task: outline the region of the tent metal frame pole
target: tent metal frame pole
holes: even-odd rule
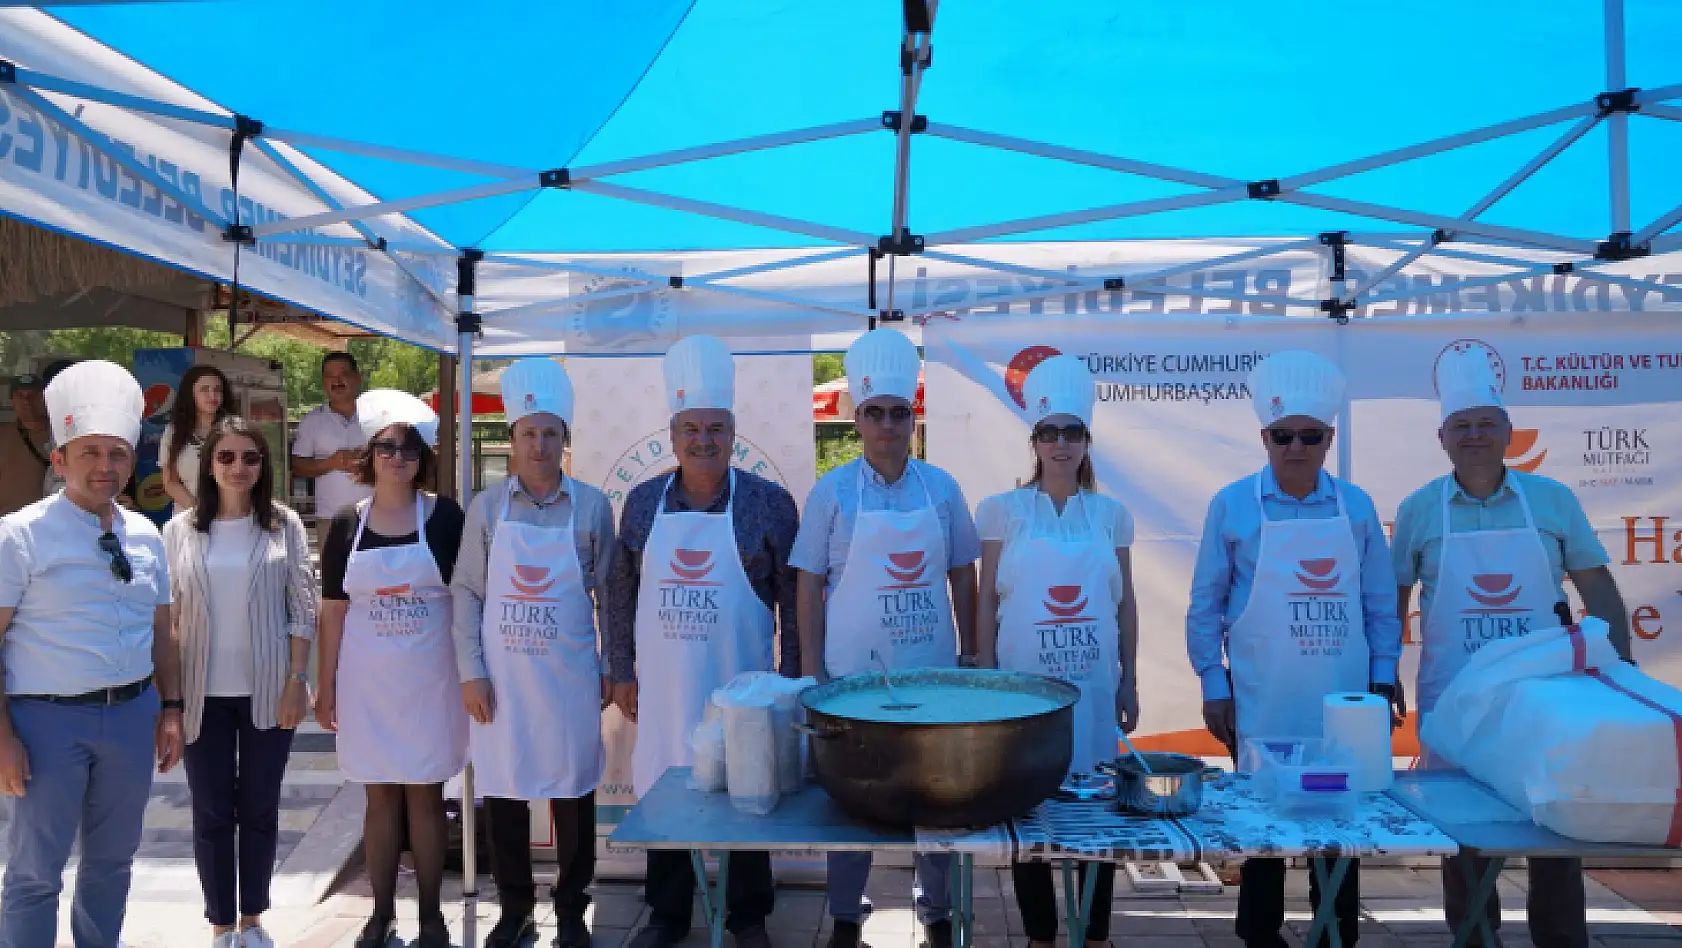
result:
[[[1673,227],[1682,222],[1682,203],[1674,208],[1634,234],[1630,240],[1631,244],[1637,246],[1644,244]]]
[[[1590,256],[1597,250],[1597,242],[1560,236],[1548,233],[1479,222],[1469,222],[1441,215],[1412,211],[1324,195],[1299,192],[1285,192],[1272,200],[1358,216],[1459,232],[1500,239],[1512,243]]]
[[[994,272],[1051,280],[1055,282],[1070,284],[1080,283],[1081,277],[1073,271],[1051,271],[1028,266],[1012,264],[940,250],[926,249],[922,254],[923,258],[973,267]]]
[[[1616,234],[1630,231],[1630,203],[1628,114],[1619,110],[1608,115],[1609,196],[1611,229]],[[1606,93],[1618,92],[1626,88],[1625,51],[1625,13],[1623,0],[1605,0],[1604,7],[1606,70]]]
[[[867,118],[739,139],[568,169],[571,181],[590,180],[662,167],[854,135],[881,130],[879,118]]]
[[[470,506],[473,494],[472,420],[474,344],[481,323],[476,308],[477,264],[483,255],[478,250],[464,250],[458,260],[457,371],[456,441],[457,463],[456,499],[464,511]],[[477,906],[478,890],[477,886],[476,797],[473,765],[469,762],[462,772],[461,810],[463,833],[463,857],[462,882],[464,906],[464,945],[476,945]]]
[[[1555,263],[1538,264],[1534,261],[1477,253],[1440,245],[1433,251],[1433,255],[1495,265],[1521,268],[1502,277],[1491,277],[1492,280],[1511,280],[1555,273]],[[1653,292],[1671,294],[1676,292],[1677,287],[1638,278],[1603,272],[1600,268],[1617,265],[1619,261],[1566,261],[1557,262],[1570,265],[1569,273],[1586,279]],[[1365,241],[1366,245],[1383,249],[1402,250],[1410,249],[1407,245],[1392,241]],[[1458,283],[1454,288],[1472,288],[1489,285],[1480,276],[1478,284]],[[1434,289],[1422,288],[1414,297],[1442,292],[1442,286]]]
[[[894,174],[889,240],[896,245],[907,226],[909,195],[910,152],[921,76],[927,56],[932,50],[931,33],[912,33],[908,27],[903,33],[901,46],[902,72],[900,87],[899,127],[896,134]],[[886,301],[886,313],[895,312],[897,265],[898,253],[889,252],[887,256],[888,267]]]
[[[1045,215],[988,225],[983,225],[932,233],[925,238],[926,244],[932,246],[967,244],[997,237],[1108,220],[1113,220],[1248,200],[1247,187],[1239,186],[1220,190],[1169,196],[1075,211]]]
[[[79,99],[112,105],[134,112],[154,115],[227,130],[235,130],[236,117],[211,111],[175,105],[148,98],[107,89],[70,79],[20,67],[16,68],[17,85],[68,95]]]
[[[302,230],[319,226],[351,222],[363,219],[456,203],[463,203],[475,200],[538,189],[544,187],[534,172],[527,179],[510,179],[366,205],[357,205],[339,210],[252,225],[251,230],[252,236],[259,237]]]
[[[1682,249],[1682,233],[1654,238],[1649,243],[1650,251],[1655,254],[1659,254]]]
[[[679,197],[597,180],[571,183],[570,189],[607,197],[782,231],[867,249],[876,245],[876,240],[864,233],[792,218],[735,208],[710,202]]]
[[[411,150],[373,144],[286,128],[266,126],[263,136],[301,147],[310,147],[402,163],[432,167],[495,178],[510,178],[538,174],[538,170],[490,162],[444,156]]]
[[[93,148],[123,167],[136,177],[182,205],[186,209],[225,230],[230,223],[223,215],[210,209],[202,202],[168,181],[132,154],[116,147],[112,139],[91,127],[33,89],[14,86],[11,93],[74,133]]]
[[[1655,103],[1642,105],[1640,114],[1682,123],[1682,108]]]

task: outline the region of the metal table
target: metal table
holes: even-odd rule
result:
[[[1604,858],[1676,858],[1679,850],[1662,847],[1588,842],[1565,837],[1541,827],[1500,798],[1492,789],[1459,770],[1399,772],[1389,796],[1422,818],[1427,819],[1458,844],[1457,865],[1472,895],[1466,915],[1454,935],[1453,948],[1464,948],[1476,931],[1485,945],[1494,944],[1494,934],[1486,916],[1487,906],[1507,860],[1514,857],[1599,859]],[[1481,878],[1475,878],[1472,858],[1487,858],[1490,864]]]
[[[783,796],[772,813],[762,817],[741,814],[731,806],[727,793],[700,793],[687,788],[688,768],[670,768],[628,813],[610,836],[612,842],[654,849],[689,850],[713,948],[722,948],[730,852],[806,848],[834,851],[882,851],[923,852],[938,851],[940,847],[921,844],[913,830],[869,825],[846,814],[816,784]],[[953,934],[956,946],[969,948],[973,939],[973,852],[955,851]],[[703,855],[710,851],[718,857],[717,881],[708,885]]]

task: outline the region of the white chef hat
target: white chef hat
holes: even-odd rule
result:
[[[373,389],[359,395],[356,404],[356,414],[363,438],[369,440],[394,423],[412,426],[428,446],[436,447],[438,428],[438,416],[432,408],[414,395],[396,389]]]
[[[1043,360],[1031,370],[1024,381],[1023,391],[1029,422],[1035,424],[1050,416],[1059,414],[1072,415],[1090,428],[1095,400],[1094,379],[1085,361],[1075,356],[1059,355]]]
[[[55,376],[43,391],[55,443],[61,447],[78,438],[94,435],[114,436],[133,446],[138,442],[144,407],[144,398],[140,386],[131,374],[120,366],[106,360],[86,360],[71,365]]]
[[[1307,416],[1328,426],[1334,425],[1343,400],[1346,384],[1343,374],[1332,362],[1314,353],[1301,350],[1287,350],[1272,354],[1255,367],[1248,379],[1254,411],[1264,427],[1290,416]]]
[[[1502,384],[1496,375],[1487,353],[1479,347],[1452,347],[1442,352],[1435,369],[1441,416],[1444,421],[1454,413],[1472,408],[1489,407],[1505,409],[1502,393]]]
[[[880,328],[864,333],[849,348],[844,357],[849,392],[856,404],[861,405],[871,398],[887,396],[897,397],[909,403],[915,402],[921,365],[921,360],[916,348],[906,336],[894,329]]]
[[[671,414],[693,409],[714,409],[733,410],[735,363],[729,348],[718,338],[708,335],[692,335],[682,339],[671,347],[664,356],[662,364],[667,399]]]
[[[559,417],[569,428],[572,423],[574,408],[574,395],[572,383],[563,366],[550,358],[532,357],[518,360],[506,368],[501,377],[501,384],[506,422],[511,425],[527,415],[545,413]]]

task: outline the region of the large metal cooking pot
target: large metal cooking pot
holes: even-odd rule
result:
[[[894,671],[891,682],[902,698],[933,697],[930,714],[904,713],[896,721],[859,711],[889,703],[880,672],[851,676],[806,690],[801,699],[807,713],[809,742],[816,779],[840,806],[861,819],[894,826],[959,827],[987,826],[1025,813],[1057,790],[1072,760],[1073,707],[1079,699],[1079,689],[1066,682],[1036,675],[980,669]],[[1038,698],[1043,710],[1022,714],[1030,702],[1009,698],[1012,708],[1002,708],[1007,694]]]

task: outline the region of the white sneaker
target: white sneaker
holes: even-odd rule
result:
[[[213,935],[212,948],[244,948],[245,943],[240,932],[236,930]]]
[[[259,926],[254,926],[243,930],[243,941],[234,948],[276,948],[275,943],[269,935]]]

